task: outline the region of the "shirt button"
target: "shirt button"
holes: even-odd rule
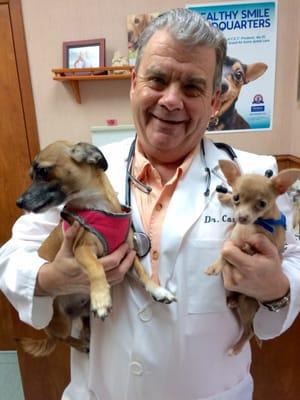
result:
[[[134,375],[138,375],[139,376],[143,374],[143,367],[141,363],[137,362],[132,362],[130,365],[130,369],[132,374]]]
[[[159,256],[159,252],[156,250],[155,249],[152,253],[152,259],[154,260],[158,260]]]
[[[148,307],[139,312],[139,317],[141,321],[146,322],[150,321],[152,318],[152,312],[151,308]]]
[[[155,210],[158,211],[160,211],[162,208],[163,207],[161,203],[159,203],[155,206]]]

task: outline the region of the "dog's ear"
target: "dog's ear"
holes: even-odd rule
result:
[[[219,165],[223,173],[226,178],[229,185],[232,186],[237,178],[240,176],[241,176],[241,172],[237,165],[237,164],[230,160],[219,160]]]
[[[268,67],[267,64],[259,62],[255,63],[246,65],[245,83],[248,83],[255,80],[265,73]]]
[[[272,185],[275,191],[278,195],[285,193],[289,188],[296,180],[300,179],[300,169],[292,168],[291,169],[287,169],[280,171],[278,175],[272,178],[271,179]]]
[[[70,155],[72,159],[79,163],[84,162],[88,163],[89,164],[93,164],[102,169],[105,171],[107,169],[108,165],[106,160],[102,152],[95,146],[88,143],[87,143],[80,142],[75,145],[71,147]]]

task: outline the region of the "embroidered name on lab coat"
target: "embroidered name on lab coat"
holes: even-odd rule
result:
[[[220,218],[217,218],[210,215],[205,215],[204,218],[204,223],[221,223],[219,222],[228,223],[234,223],[235,221],[234,217],[224,214],[223,216],[222,214]]]

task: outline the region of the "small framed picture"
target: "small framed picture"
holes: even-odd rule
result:
[[[63,42],[63,68],[85,68],[98,67],[105,66],[105,39],[101,38],[102,39],[97,39],[77,41],[73,41]]]

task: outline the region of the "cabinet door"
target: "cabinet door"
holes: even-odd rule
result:
[[[262,343],[262,347],[260,350],[253,339],[252,344],[253,356],[252,373],[254,380],[254,400],[295,400],[300,398],[300,384],[299,380],[300,370],[300,348],[299,344],[300,328],[300,318],[298,317],[292,327],[286,332],[279,337]]]
[[[20,0],[0,0],[0,140],[0,208],[1,212],[0,237],[0,247],[11,235],[11,228],[14,222],[21,213],[15,205],[17,198],[25,189],[29,183],[28,173],[30,164],[34,156],[38,151],[38,138],[29,70],[26,53],[26,48],[20,3]],[[26,400],[59,400],[63,390],[69,380],[69,350],[60,346],[58,351],[50,357],[35,359],[18,350],[18,355],[24,393]],[[16,350],[15,337],[35,337],[43,335],[20,322],[17,315],[2,294],[0,300],[0,351]]]

